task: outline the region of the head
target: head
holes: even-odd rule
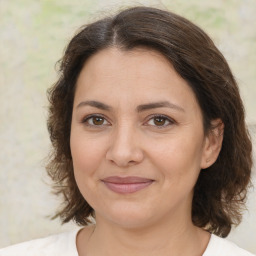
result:
[[[70,42],[60,63],[60,78],[49,91],[49,98],[50,102],[48,126],[54,150],[48,166],[48,172],[56,183],[57,193],[64,195],[63,208],[56,214],[65,222],[73,220],[82,225],[89,224],[89,217],[94,215],[94,210],[87,202],[80,191],[74,173],[74,166],[70,141],[71,137],[72,117],[74,112],[76,92],[79,88],[79,80],[87,65],[105,52],[109,53],[111,48],[127,57],[132,53],[140,57],[150,52],[155,54],[154,58],[160,58],[183,81],[192,93],[200,112],[198,119],[201,123],[204,137],[215,138],[218,142],[215,156],[206,163],[202,164],[195,181],[192,199],[192,220],[194,224],[220,236],[227,236],[230,231],[232,224],[239,224],[241,217],[241,212],[249,183],[252,162],[251,157],[251,144],[245,124],[243,106],[236,82],[225,59],[215,46],[211,39],[198,27],[182,17],[166,11],[145,7],[137,7],[125,10],[112,17],[108,17],[83,27],[73,38]]]

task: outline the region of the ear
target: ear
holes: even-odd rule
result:
[[[224,124],[221,119],[216,119],[212,121],[211,122],[211,126],[210,131],[206,134],[204,144],[202,159],[201,164],[201,169],[204,169],[210,167],[217,159],[221,149],[222,145],[223,138],[224,132]]]

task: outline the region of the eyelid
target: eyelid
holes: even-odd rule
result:
[[[159,128],[157,129],[165,128],[172,125],[178,123],[172,118],[171,118],[168,116],[161,114],[154,114],[152,115],[151,115],[148,117],[146,122],[144,123],[147,123],[154,118],[157,118],[158,117],[166,119],[169,123],[169,124],[161,126],[145,124],[148,126],[151,126]]]
[[[153,114],[147,117],[147,121],[143,123],[144,125],[149,126],[155,127],[159,129],[164,128],[165,128],[174,124],[177,123],[174,119],[166,115],[160,114]],[[111,123],[103,114],[99,114],[95,113],[94,114],[90,114],[82,118],[81,123],[86,125],[87,126],[98,128],[105,126],[107,126],[111,125]],[[96,125],[88,124],[87,122],[90,118],[94,118],[92,117],[99,117],[104,119],[104,120],[108,122],[108,124]],[[164,119],[169,122],[166,126],[166,124],[161,126],[147,124],[148,122],[154,118],[158,118],[156,117],[160,118],[159,117]]]
[[[86,116],[82,118],[81,123],[82,123],[88,126],[94,127],[98,128],[96,127],[109,126],[111,124],[109,120],[102,114],[100,114],[94,113],[96,114],[91,114]],[[104,120],[108,122],[107,126],[106,124],[100,125],[93,125],[86,123],[90,118],[94,118],[92,117],[99,117],[104,119]]]

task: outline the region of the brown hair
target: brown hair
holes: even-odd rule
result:
[[[105,18],[85,26],[72,38],[60,63],[60,78],[48,91],[50,105],[49,109],[48,128],[53,147],[53,153],[47,167],[48,173],[55,183],[56,193],[64,196],[62,208],[54,217],[60,217],[64,223],[73,220],[82,225],[87,225],[95,212],[82,196],[75,182],[70,146],[70,133],[74,93],[77,78],[86,60],[101,49],[114,46],[127,51],[139,47],[144,47],[158,51],[170,61],[177,72],[184,79],[188,82],[195,94],[202,111],[205,132],[211,130],[211,120],[219,118],[223,121],[225,128],[222,148],[216,163],[201,172],[195,187],[192,208],[192,219],[194,224],[220,236],[224,237],[228,235],[232,224],[238,224],[241,220],[241,211],[244,207],[247,190],[250,180],[252,161],[251,151],[252,147],[244,118],[244,110],[236,82],[225,59],[208,36],[198,27],[186,19],[171,12],[149,7],[135,7],[124,10],[112,17]]]

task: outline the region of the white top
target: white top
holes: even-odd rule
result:
[[[76,244],[76,237],[79,230],[75,230],[75,231],[63,233],[51,236],[44,238],[33,240],[14,245],[0,250],[0,256],[59,256],[57,255],[66,256],[79,256],[77,251]],[[238,246],[231,242],[225,239],[219,237],[215,235],[211,235],[210,240],[205,252],[202,256],[256,256],[246,251],[238,247]]]

